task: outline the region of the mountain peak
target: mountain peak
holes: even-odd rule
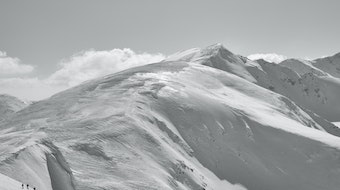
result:
[[[215,50],[225,49],[225,48],[222,43],[216,43],[211,45],[210,45],[205,48],[205,49],[209,48],[210,49],[217,49]]]
[[[265,60],[263,58],[259,58],[261,59],[253,60],[259,63],[267,64],[268,63],[272,63]]]
[[[195,63],[211,67],[217,69],[232,73],[236,75],[249,81],[256,81],[250,74],[245,67],[248,60],[241,56],[234,54],[230,51],[225,48],[222,43],[217,43],[211,45],[204,48],[194,48],[184,51],[179,52],[172,55],[165,59],[164,61],[182,61]]]
[[[226,57],[234,54],[225,48],[222,43],[216,43],[203,48],[193,48],[186,50],[178,52],[169,56],[164,60],[167,61],[183,61],[194,62],[203,58],[205,58],[215,56],[219,54],[223,57]]]
[[[206,47],[201,50],[202,54],[204,51],[204,54],[208,54],[215,55],[219,53],[225,55],[229,55],[234,53],[231,52],[227,49],[226,49],[222,43],[217,43]]]

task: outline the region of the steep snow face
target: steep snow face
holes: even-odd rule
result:
[[[0,173],[19,181],[35,185],[40,189],[200,189],[218,190],[223,189],[250,189],[254,190],[273,189],[284,190],[288,189],[311,190],[315,189],[334,190],[340,186],[340,138],[323,131],[325,127],[317,122],[290,100],[282,96],[230,73],[195,63],[177,61],[154,64],[128,70],[88,82],[58,94],[47,100],[35,103],[14,115],[9,121],[0,125]]]
[[[312,62],[313,66],[318,68],[323,71],[328,73],[334,77],[339,78],[340,78],[340,53],[339,53],[332,56],[324,58],[317,59],[313,61]]]
[[[15,97],[3,94],[0,94],[0,120],[8,117],[14,113],[22,109],[28,105],[26,102],[22,101]]]

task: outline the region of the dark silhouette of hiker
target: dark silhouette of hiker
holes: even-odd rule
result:
[[[35,186],[33,189],[34,190],[36,190]]]
[[[27,189],[29,189],[29,184],[27,184]]]
[[[24,189],[24,184],[22,184],[22,189]]]

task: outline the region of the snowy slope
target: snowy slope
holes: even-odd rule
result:
[[[299,75],[298,82],[298,86],[303,89],[303,93],[299,90],[293,94],[288,94],[289,92],[292,93],[292,90],[286,90],[286,95],[292,97],[293,100],[299,104],[307,108],[312,110],[316,113],[331,121],[340,121],[340,110],[339,105],[340,94],[339,96],[340,88],[340,53],[333,56],[317,59],[312,61],[293,59],[285,60],[278,65],[289,68],[295,72]],[[296,82],[296,80],[290,79],[292,81]]]
[[[0,173],[0,189],[3,190],[17,190],[21,188],[22,183],[21,183],[6,176]]]
[[[56,95],[49,99],[34,104],[17,113],[9,122],[1,124],[0,139],[2,145],[0,149],[0,172],[16,180],[36,185],[39,189],[133,189],[244,189],[239,185],[231,185],[238,183],[249,189],[309,189],[337,189],[340,185],[340,166],[338,161],[340,156],[340,139],[323,131],[321,126],[306,113],[288,99],[230,73],[195,63],[179,62],[175,61],[154,64],[125,71],[86,83]],[[65,183],[65,187],[57,186]]]
[[[301,76],[308,73],[312,73],[318,76],[327,76],[327,72],[325,72],[321,70],[316,67],[314,67],[310,61],[299,59],[287,59],[278,64],[280,65],[289,68],[294,71],[299,75]]]
[[[340,87],[340,80],[327,75],[320,74],[315,74],[315,72],[303,72],[297,73],[298,69],[287,68],[287,67],[259,60],[258,62],[261,66],[262,70],[254,68],[250,71],[257,80],[257,84],[271,90],[281,94],[289,98],[299,105],[310,110],[328,120],[333,121],[339,121],[340,117],[340,103],[339,99]]]
[[[18,190],[22,188],[22,183],[19,182],[0,173],[0,189],[3,190]],[[25,189],[27,189],[26,186]],[[31,187],[30,189],[32,189]]]
[[[333,76],[333,77],[340,78],[340,53],[339,53],[332,56],[327,57],[314,60],[312,63],[313,66],[318,68],[323,71]]]
[[[0,173],[0,189],[3,190],[18,190],[23,189],[22,187],[23,183],[17,181],[7,176]],[[27,190],[32,190],[35,188],[29,185],[27,189],[27,184],[24,184],[24,189]]]
[[[4,94],[0,94],[0,120],[8,117],[14,113],[22,109],[28,105],[29,104],[25,102],[18,99],[18,98],[8,95]]]
[[[279,64],[271,63],[262,60],[252,61],[244,57],[234,54],[225,48],[220,44],[217,44],[201,49],[197,48],[175,54],[166,59],[171,61],[176,60],[182,60],[209,66],[215,68],[234,74],[263,87],[285,96],[292,100],[298,105],[315,113],[330,121],[340,121],[340,103],[339,99],[340,87],[340,79],[332,77],[332,75],[321,69],[313,66],[314,62],[298,59],[288,59]],[[339,55],[335,55],[333,59],[336,60]],[[321,60],[328,60],[331,58],[325,58]],[[336,65],[336,61],[331,62]],[[333,127],[329,130],[333,131]]]

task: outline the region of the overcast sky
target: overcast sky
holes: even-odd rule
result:
[[[284,57],[314,58],[334,54],[340,51],[339,0],[237,0],[233,1],[223,0],[120,0],[60,0],[56,1],[36,0],[25,1],[19,0],[0,1],[0,93],[7,93],[28,99],[42,99],[58,91],[77,84],[81,81],[133,66],[160,60],[165,56],[178,51],[194,47],[204,47],[217,42],[223,43],[225,47],[235,53],[247,56],[253,54],[274,53]],[[123,66],[119,65],[123,61]]]

